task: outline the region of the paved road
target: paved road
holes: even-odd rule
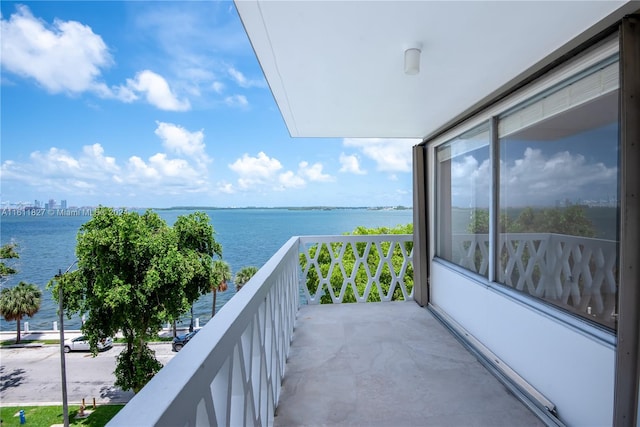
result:
[[[0,350],[0,401],[2,405],[51,404],[62,404],[60,354],[59,345],[47,345],[42,347],[28,348],[4,348]],[[84,397],[89,405],[94,397],[97,403],[125,403],[133,397],[133,393],[120,390],[114,386],[115,378],[113,374],[116,363],[116,358],[124,346],[116,344],[113,348],[98,354],[95,358],[89,352],[73,352],[66,354],[67,389],[68,403],[80,403]],[[156,358],[164,365],[174,357],[170,343],[154,343],[149,346],[156,351]]]

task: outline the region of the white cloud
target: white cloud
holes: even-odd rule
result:
[[[13,182],[37,188],[41,191],[49,191],[72,192],[78,195],[99,194],[104,197],[115,193],[148,194],[177,194],[209,191],[207,164],[208,158],[204,151],[204,135],[202,131],[191,132],[179,126],[165,123],[158,123],[157,133],[168,153],[159,152],[145,159],[135,155],[129,157],[120,166],[114,157],[105,155],[105,151],[101,144],[85,145],[78,155],[52,146],[47,152],[33,151],[26,162],[17,162],[9,159],[2,163],[0,174],[3,184],[9,185]]]
[[[299,165],[298,175],[307,179],[311,181],[322,182],[330,182],[334,180],[332,176],[322,173],[323,167],[322,163],[316,163],[310,166],[307,161],[301,161]]]
[[[184,159],[171,159],[164,153],[157,153],[149,158],[147,162],[136,156],[130,157],[127,164],[127,170],[128,174],[126,180],[130,185],[137,181],[137,186],[146,191],[151,191],[155,193],[164,193],[175,194],[181,191],[185,192],[204,191],[206,186],[206,182],[199,172]]]
[[[96,144],[84,146],[82,150],[83,154],[80,161],[92,170],[92,174],[96,171],[103,171],[106,173],[116,173],[121,169],[117,166],[115,157],[105,156],[104,153],[104,149],[100,144],[96,143]]]
[[[290,170],[282,171],[283,167],[280,161],[274,158],[271,158],[261,151],[256,157],[252,157],[247,154],[245,154],[228,167],[238,175],[238,188],[245,190],[254,190],[258,187],[264,187],[268,189],[280,191],[287,189],[300,189],[306,186],[308,181],[315,182],[329,182],[334,181],[333,177],[327,174],[323,173],[323,167],[321,163],[316,163],[312,165],[305,161],[299,162],[297,172]]]
[[[204,142],[204,131],[200,130],[195,132],[191,132],[178,125],[162,122],[157,122],[158,127],[156,128],[155,133],[163,142],[163,146],[171,153],[178,155],[183,155],[191,157],[204,167],[205,164],[210,162],[211,160],[205,152],[206,146]]]
[[[179,100],[171,90],[166,80],[161,76],[149,70],[138,72],[134,79],[127,79],[126,87],[122,88],[118,88],[118,93],[137,97],[136,94],[144,95],[148,103],[162,110],[171,111],[186,111],[190,109],[190,104],[188,100]]]
[[[255,80],[247,79],[242,72],[238,71],[233,67],[229,67],[227,70],[232,79],[241,87],[245,88],[256,87],[265,87],[266,85],[263,79]]]
[[[225,98],[225,102],[228,106],[233,107],[239,107],[243,108],[248,106],[249,104],[247,98],[243,95],[233,95]]]
[[[132,79],[127,79],[125,84],[110,88],[101,79],[103,70],[114,64],[114,60],[101,36],[94,33],[91,27],[75,21],[63,21],[56,18],[50,26],[44,21],[33,16],[27,6],[19,5],[8,20],[2,19],[0,30],[2,34],[0,59],[3,69],[17,75],[36,80],[47,92],[75,94],[90,92],[102,98],[118,100],[129,103],[144,97],[148,103],[162,110],[173,111],[185,111],[190,109],[190,102],[185,99],[181,100],[173,93],[165,79],[158,74],[148,70],[141,71]],[[202,78],[208,77],[203,71],[189,69],[187,74],[192,77],[197,73]],[[190,87],[189,90],[199,93],[196,88]]]
[[[607,167],[601,162],[588,163],[583,155],[579,154],[574,155],[567,151],[558,152],[546,158],[539,149],[526,148],[523,158],[508,164],[505,176],[510,205],[543,204],[552,204],[559,200],[594,197],[609,192],[614,194],[617,190],[617,167]]]
[[[4,184],[13,181],[44,189],[48,188],[55,189],[88,189],[99,188],[100,183],[110,183],[120,170],[113,157],[104,156],[104,150],[100,144],[94,144],[83,147],[81,154],[76,157],[64,150],[54,147],[45,152],[36,151],[31,153],[27,163],[20,163],[10,160],[3,162],[0,171],[0,175]]]
[[[69,177],[77,179],[96,179],[93,177],[103,178],[119,172],[119,168],[115,162],[115,158],[104,156],[104,148],[99,144],[94,144],[83,147],[81,155],[76,158],[66,151],[55,147],[50,148],[47,152],[36,151],[30,154],[30,159],[32,164],[38,171],[40,175],[48,177]]]
[[[340,172],[358,174],[366,174],[366,170],[361,170],[358,157],[354,155],[346,155],[343,153],[341,153],[339,159],[341,165]]]
[[[567,199],[573,202],[579,199],[585,200],[614,194],[617,190],[617,168],[607,166],[600,162],[588,163],[583,155],[564,151],[545,156],[541,150],[528,147],[520,158],[510,160],[507,164],[501,163],[502,192],[508,205],[516,207],[525,206],[552,206]],[[481,163],[471,155],[453,161],[451,165],[452,205],[461,207],[474,206],[488,207],[490,183],[490,164],[487,159]]]
[[[137,96],[136,91],[129,87],[123,86],[113,87],[113,92],[109,95],[105,95],[105,97],[114,97],[117,99],[126,103],[130,103],[139,99],[138,94]]]
[[[131,176],[148,180],[156,180],[159,178],[159,174],[157,170],[152,167],[147,165],[140,157],[136,156],[129,157],[128,165],[128,169]]]
[[[351,147],[359,149],[364,155],[374,160],[377,165],[377,170],[388,172],[411,172],[412,158],[412,147],[422,141],[418,139],[391,139],[369,138],[346,138],[342,141],[345,147]]]
[[[224,181],[217,183],[217,191],[222,193],[229,194],[234,194],[235,190],[232,184],[225,181]]]
[[[221,94],[223,91],[225,87],[226,86],[222,83],[218,81],[214,81],[211,86],[214,91],[219,94]]]
[[[295,189],[304,188],[306,184],[305,180],[291,171],[287,171],[279,175],[278,180],[281,185],[280,189],[285,190],[283,189],[293,188]]]
[[[99,81],[101,70],[113,64],[113,60],[106,45],[100,36],[95,34],[90,27],[75,21],[54,20],[52,25],[34,17],[27,6],[18,5],[15,12],[8,20],[2,19],[0,24],[1,40],[1,64],[4,69],[21,76],[34,79],[49,92],[54,93],[66,92],[75,94],[91,90],[102,96],[109,96],[109,89]]]
[[[72,173],[80,170],[80,162],[71,156],[63,150],[54,147],[45,153],[40,153],[39,151],[33,152],[30,156],[32,160],[34,160],[44,167],[48,173],[55,173],[59,171],[71,171]]]
[[[256,185],[264,185],[273,181],[278,171],[282,169],[282,165],[278,159],[268,157],[264,152],[259,152],[256,157],[251,157],[246,153],[232,164],[228,165],[230,169],[239,175],[238,182],[239,186],[244,189],[252,187]]]
[[[163,176],[170,177],[193,178],[197,178],[198,174],[189,164],[185,159],[169,159],[165,153],[158,153],[149,158],[149,164],[153,166],[156,170],[160,171]]]

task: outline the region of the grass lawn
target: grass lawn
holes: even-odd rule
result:
[[[64,423],[62,405],[57,406],[35,406],[13,407],[0,407],[0,417],[2,421],[2,427],[15,426],[23,426],[50,427],[51,425]],[[83,426],[100,427],[105,425],[125,405],[107,405],[97,406],[95,410],[87,418],[75,419],[79,409],[78,405],[69,405],[69,421],[71,426]],[[21,425],[19,416],[16,416],[21,409],[25,411],[26,424]],[[91,406],[88,406],[87,411],[93,410]]]

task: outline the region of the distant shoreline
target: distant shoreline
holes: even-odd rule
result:
[[[303,211],[318,210],[412,210],[412,207],[400,206],[368,207],[351,207],[329,206],[316,206],[294,207],[289,206],[273,207],[259,207],[255,206],[237,207],[220,207],[198,206],[175,206],[177,207],[161,208],[150,208],[150,209],[162,211],[179,210],[231,210],[238,209],[249,210],[253,209],[258,210],[299,210]]]

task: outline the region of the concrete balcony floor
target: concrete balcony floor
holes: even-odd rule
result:
[[[275,426],[311,426],[334,425],[388,426],[536,426],[545,425],[479,363],[429,311],[412,302],[379,303],[302,306],[299,312],[275,419]]]

